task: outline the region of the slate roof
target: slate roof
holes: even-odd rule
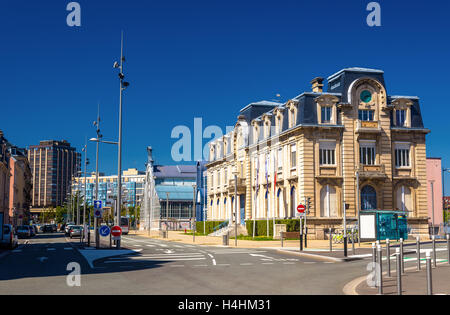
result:
[[[355,67],[343,69],[328,77],[327,91],[321,93],[309,92],[305,92],[292,99],[298,101],[298,107],[296,125],[318,125],[318,115],[315,100],[318,96],[326,94],[335,96],[339,99],[339,103],[348,103],[348,96],[347,92],[351,84],[356,80],[362,78],[373,78],[382,84],[386,90],[383,70]],[[240,111],[240,115],[244,117],[249,126],[253,120],[261,121],[264,114],[272,115],[276,107],[281,107],[285,108],[287,104],[267,101],[252,102]],[[393,100],[400,98],[407,98],[413,102],[411,109],[411,129],[420,129],[424,127],[420,109],[419,98],[416,96],[388,96],[387,101],[389,106]],[[282,131],[288,130],[288,115],[283,115],[282,127]],[[264,127],[261,123],[259,131],[258,140],[263,140]],[[273,114],[271,118],[271,126],[275,126],[275,117]],[[253,143],[253,132],[249,132],[249,137],[250,143]],[[337,122],[339,127],[341,122]]]
[[[178,165],[164,166],[156,165],[154,168],[154,175],[158,178],[196,178],[196,174],[197,170],[195,165]]]

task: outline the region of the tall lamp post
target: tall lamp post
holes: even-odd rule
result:
[[[118,147],[118,191],[117,198],[118,202],[117,203],[119,207],[118,212],[117,210],[116,224],[120,226],[121,194],[121,190],[122,180],[121,176],[122,150],[122,110],[123,92],[129,85],[129,83],[124,81],[123,65],[125,58],[123,55],[123,32],[122,30],[121,43],[121,51],[120,64],[117,62],[114,63],[114,68],[120,69],[118,74],[120,83],[119,114],[119,131],[118,142],[119,140]],[[120,239],[117,242],[117,248],[120,248]]]
[[[237,183],[238,173],[238,169],[235,165],[235,167],[233,167],[233,171],[235,186],[235,193],[234,197],[235,209],[235,216],[234,220],[235,226],[235,245],[237,248],[237,218],[238,214],[237,207]]]
[[[430,182],[431,186],[432,204],[432,234],[434,237],[435,233],[435,224],[434,207],[434,180],[431,180]]]
[[[448,207],[446,207],[445,198],[445,172],[446,172],[450,173],[450,168],[443,168],[442,170],[443,174],[442,177],[442,181],[443,189],[442,187],[443,202],[444,208],[447,214],[447,222],[444,223],[447,223],[449,219]]]

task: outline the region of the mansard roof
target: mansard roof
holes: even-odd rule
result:
[[[304,92],[292,99],[297,102],[297,109],[296,126],[303,125],[319,125],[317,111],[316,98],[322,95],[332,95],[338,97],[338,103],[348,103],[348,91],[351,86],[356,80],[365,78],[377,80],[386,90],[383,70],[363,68],[359,67],[352,67],[343,69],[335,73],[327,78],[327,92]],[[274,110],[279,107],[283,108],[287,108],[287,103],[282,103],[270,101],[260,101],[251,103],[242,109],[241,108],[240,114],[250,126],[253,121],[260,125],[259,132],[257,136],[259,141],[264,139],[264,123],[263,116],[268,115],[272,126],[275,126],[275,119]],[[393,102],[397,99],[406,98],[412,102],[411,111],[411,125],[410,129],[419,129],[424,128],[419,102],[419,97],[415,96],[400,96],[396,95],[392,96],[387,95],[387,102],[388,106],[393,106]],[[281,133],[289,128],[289,116],[287,111],[283,115],[282,126]],[[250,143],[253,143],[254,133],[253,128],[249,133]],[[271,128],[269,137],[273,136]]]

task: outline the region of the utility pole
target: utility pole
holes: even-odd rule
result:
[[[99,104],[98,106],[98,112],[97,121],[93,123],[96,128],[97,139],[96,146],[96,175],[95,186],[96,184],[95,191],[95,200],[97,201],[99,197],[99,192],[98,194],[99,188],[99,146],[102,136],[100,132],[100,123]],[[98,225],[98,218],[94,216],[94,227],[95,239],[96,247],[98,250],[99,246],[99,242]]]

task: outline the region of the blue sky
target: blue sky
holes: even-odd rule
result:
[[[105,139],[117,139],[118,79],[112,64],[120,57],[120,31],[125,30],[126,75],[131,84],[124,97],[124,131],[123,166],[143,169],[146,157],[146,146],[152,145],[157,163],[173,164],[170,153],[175,140],[171,138],[171,130],[178,125],[193,127],[194,117],[203,117],[203,126],[216,125],[223,127],[234,124],[239,110],[252,101],[272,100],[278,92],[286,100],[310,89],[310,80],[317,76],[325,77],[343,68],[356,66],[383,69],[389,95],[419,95],[425,126],[433,131],[428,137],[428,156],[442,157],[445,166],[450,167],[450,147],[448,139],[448,102],[445,97],[448,87],[450,49],[448,15],[450,5],[449,1],[380,1],[383,26],[372,28],[366,25],[368,0],[279,1],[203,1],[81,0],[81,27],[68,27],[66,21],[68,0],[46,1],[3,1],[0,5],[0,28],[2,71],[0,83],[2,93],[0,127],[11,142],[20,146],[29,146],[45,139],[66,139],[80,150],[86,138],[96,136],[92,123],[96,118],[98,102],[101,107],[102,129]],[[116,173],[117,155],[115,146],[101,147],[101,172]],[[90,144],[89,157],[94,162],[94,145]],[[446,191],[450,193],[450,176],[448,176]]]

